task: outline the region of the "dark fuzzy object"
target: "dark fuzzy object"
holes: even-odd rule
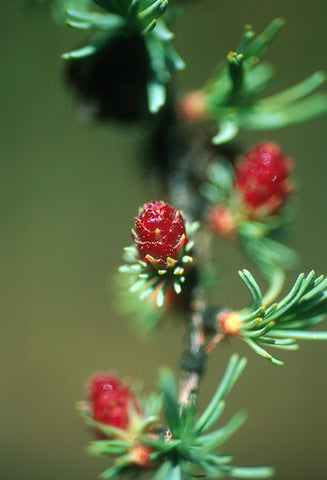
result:
[[[67,60],[65,71],[65,80],[75,95],[76,99],[77,114],[88,121],[116,119],[124,121],[135,121],[147,114],[147,95],[146,86],[149,72],[148,63],[148,57],[143,37],[118,37],[92,55],[78,59]]]

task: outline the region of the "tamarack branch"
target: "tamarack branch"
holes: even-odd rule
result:
[[[161,198],[150,199],[142,206],[135,205],[135,218],[130,220],[131,238],[127,239],[120,268],[120,292],[141,333],[153,332],[172,313],[186,323],[186,342],[177,375],[166,369],[159,372],[158,391],[146,394],[111,371],[93,376],[87,385],[88,399],[78,404],[78,409],[93,438],[88,448],[90,454],[108,457],[108,467],[100,476],[104,479],[114,479],[151,473],[153,480],[187,480],[195,477],[218,478],[225,476],[244,478],[268,478],[274,473],[271,467],[232,466],[232,456],[223,453],[223,443],[244,423],[245,415],[239,412],[221,427],[214,426],[223,413],[226,398],[246,366],[246,360],[234,354],[226,363],[226,369],[207,406],[200,413],[198,406],[202,376],[210,365],[207,357],[226,340],[241,339],[249,348],[249,354],[255,353],[279,367],[284,362],[270,353],[272,347],[282,350],[296,351],[300,340],[327,340],[327,331],[315,330],[327,315],[327,277],[312,272],[294,275],[294,283],[285,295],[281,295],[286,275],[297,267],[298,257],[281,232],[291,226],[294,210],[292,203],[296,183],[292,175],[297,163],[287,149],[269,140],[245,146],[233,142],[241,129],[258,131],[280,129],[324,115],[327,111],[327,95],[319,90],[325,81],[325,75],[320,71],[278,93],[269,92],[276,72],[263,59],[284,24],[281,18],[274,19],[258,36],[250,25],[245,25],[237,49],[226,48],[226,55],[203,87],[178,95],[174,75],[187,66],[174,45],[173,21],[179,8],[177,2],[164,0],[55,0],[52,5],[56,22],[81,31],[81,46],[64,53],[65,79],[77,111],[82,111],[93,123],[109,120],[125,124],[142,123],[146,129],[148,150],[144,167],[161,187]],[[238,309],[233,305],[209,304],[207,292],[210,277],[212,243],[229,241],[233,247],[242,249],[256,271],[269,284],[265,294],[249,269],[241,269],[238,274],[249,292],[250,304]]]

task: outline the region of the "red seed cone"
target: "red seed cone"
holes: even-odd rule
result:
[[[137,412],[141,411],[134,396],[131,392],[128,385],[120,381],[115,375],[109,373],[107,374],[95,374],[88,383],[89,399],[91,406],[93,418],[97,421],[121,429],[126,430],[130,421],[130,406],[132,405]]]
[[[177,263],[180,258],[184,253],[188,240],[186,236],[185,222],[180,212],[164,202],[160,201],[155,201],[144,205],[142,210],[139,216],[135,218],[135,232],[133,232],[132,237],[137,244],[139,256],[140,260],[144,260],[146,263],[151,264],[154,268],[161,269],[167,268]]]
[[[234,188],[239,192],[243,204],[246,208],[250,216],[257,218],[271,215],[279,211],[283,205],[291,189],[291,184],[289,179],[289,175],[292,165],[289,158],[285,156],[279,146],[273,143],[267,142],[258,145],[253,149],[247,152],[243,158],[236,167]]]

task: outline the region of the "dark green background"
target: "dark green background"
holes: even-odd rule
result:
[[[88,480],[96,478],[106,463],[103,459],[86,457],[83,449],[89,439],[74,409],[75,401],[84,397],[83,382],[96,370],[116,369],[120,374],[143,379],[148,389],[155,385],[157,368],[163,364],[177,367],[184,339],[184,326],[167,320],[156,339],[140,340],[131,332],[129,320],[115,312],[110,287],[112,277],[120,263],[122,246],[129,244],[131,223],[139,205],[157,197],[150,183],[139,174],[137,163],[143,153],[140,144],[145,141],[146,132],[140,128],[122,128],[114,125],[95,127],[82,126],[73,117],[70,100],[63,84],[60,54],[79,42],[84,33],[61,28],[53,23],[48,7],[44,4],[27,16],[15,0],[1,4],[0,29],[0,147],[1,151],[0,292],[0,480]],[[244,407],[249,413],[249,421],[227,444],[224,453],[233,452],[235,465],[276,465],[276,480],[320,480],[325,479],[327,379],[327,343],[301,343],[300,352],[279,354],[286,362],[285,367],[274,367],[238,343],[232,342],[212,354],[200,402],[205,402],[215,387],[231,351],[244,351],[250,361],[247,369],[229,398],[227,414]],[[226,52],[236,46],[244,23],[252,23],[258,32],[274,17],[283,16],[288,23],[267,57],[278,66],[281,87],[290,85],[321,68],[327,70],[327,1],[237,0],[191,1],[176,26],[176,46],[188,64],[187,70],[178,76],[182,88],[200,86]],[[244,149],[265,138],[277,139],[296,162],[296,175],[301,181],[294,231],[294,242],[303,259],[299,270],[316,269],[318,273],[327,271],[326,248],[326,183],[327,121],[327,117],[280,132],[241,134]],[[246,260],[230,246],[219,245],[215,252],[221,271],[225,270],[225,283],[217,292],[217,301],[239,307],[249,300],[237,274],[237,269],[246,265]]]

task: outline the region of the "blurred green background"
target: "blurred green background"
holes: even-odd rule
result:
[[[146,132],[140,128],[125,128],[114,125],[87,127],[74,120],[70,98],[63,83],[61,54],[81,40],[84,34],[54,25],[48,5],[40,5],[32,12],[24,11],[18,2],[11,0],[1,5],[0,30],[0,69],[1,228],[0,349],[0,480],[94,480],[108,462],[86,456],[83,449],[90,437],[75,412],[74,403],[85,396],[84,383],[95,370],[116,369],[120,374],[143,379],[148,390],[155,386],[157,368],[163,365],[177,367],[185,337],[184,325],[167,320],[156,337],[149,340],[138,339],[131,330],[129,320],[114,311],[111,279],[120,263],[121,249],[130,242],[130,226],[139,205],[157,197],[151,185],[140,173],[137,163],[142,154],[141,144],[145,142]],[[274,367],[235,341],[211,355],[201,397],[203,404],[214,389],[231,352],[240,351],[248,356],[249,364],[239,383],[230,395],[226,417],[242,407],[249,412],[248,422],[227,444],[224,453],[232,452],[237,465],[275,465],[277,480],[320,480],[325,479],[327,379],[327,343],[302,343],[299,353],[280,353],[287,365]],[[239,0],[198,0],[190,3],[176,26],[176,45],[189,67],[178,77],[180,88],[193,88],[201,85],[227,51],[236,46],[244,23],[251,23],[258,32],[274,17],[281,16],[288,22],[267,57],[280,71],[280,86],[290,85],[319,69],[327,69],[327,1]],[[296,161],[296,175],[301,181],[294,231],[294,244],[303,259],[299,270],[316,269],[318,273],[327,272],[326,246],[327,230],[326,206],[327,142],[327,117],[273,133],[242,133],[244,149],[266,138],[277,140]],[[225,270],[224,282],[217,292],[217,301],[238,307],[248,301],[248,296],[237,275],[237,269],[248,264],[231,246],[218,245],[215,253],[221,271]]]

